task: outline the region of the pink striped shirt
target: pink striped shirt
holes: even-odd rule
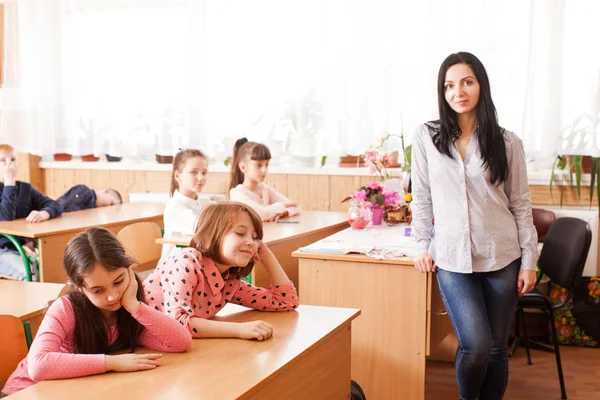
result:
[[[71,304],[66,295],[56,300],[49,308],[42,322],[39,330],[27,356],[18,366],[9,378],[2,392],[9,395],[44,380],[71,378],[104,373],[106,368],[104,354],[73,354],[73,347],[75,323],[75,315]],[[191,337],[185,327],[145,304],[141,303],[139,308],[132,316],[145,327],[138,340],[138,345],[161,351],[172,352],[185,352],[191,345]],[[118,330],[115,323],[110,328],[111,345],[118,337]]]
[[[185,248],[167,257],[143,283],[144,293],[149,305],[164,312],[188,328],[193,338],[201,337],[189,319],[193,317],[210,319],[229,302],[264,311],[290,311],[297,308],[299,302],[296,290],[291,281],[285,284],[266,288],[256,287],[228,274],[222,276],[212,260],[203,256],[200,252],[193,248]]]
[[[300,207],[287,207],[282,203],[290,200],[265,183],[260,183],[259,188],[261,192],[260,196],[253,192],[245,186],[240,184],[230,190],[230,200],[247,204],[251,207],[259,214],[263,221],[268,221],[272,219],[278,214],[288,211],[290,216],[298,214],[302,211]]]

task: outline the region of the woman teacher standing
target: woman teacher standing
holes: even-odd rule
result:
[[[436,271],[441,294],[459,341],[459,351],[456,362],[456,373],[460,398],[465,400],[480,399],[491,400],[503,398],[508,379],[508,341],[512,319],[519,296],[532,290],[536,282],[537,234],[534,226],[523,145],[517,136],[499,126],[487,74],[481,62],[472,53],[460,52],[447,57],[441,65],[438,77],[439,120],[426,123],[419,127],[413,141],[412,179],[413,199],[411,206],[413,213],[413,235],[419,245],[420,251],[415,259],[415,267],[422,272]]]

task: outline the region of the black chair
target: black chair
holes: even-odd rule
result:
[[[588,222],[575,218],[566,217],[556,219],[550,228],[545,238],[538,265],[542,272],[553,282],[566,289],[568,293],[564,301],[554,306],[548,294],[542,294],[537,288],[519,298],[516,311],[515,332],[516,339],[513,348],[518,344],[519,338],[523,340],[526,351],[528,364],[531,366],[530,345],[526,330],[524,314],[524,309],[537,309],[543,311],[548,317],[552,331],[553,351],[555,353],[561,391],[561,399],[567,399],[555,324],[554,311],[562,307],[571,299],[575,286],[581,280],[591,242],[592,234]],[[523,328],[523,335],[521,336],[520,328],[521,324]]]

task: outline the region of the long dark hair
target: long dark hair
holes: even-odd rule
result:
[[[205,256],[218,263],[222,263],[221,246],[225,236],[245,212],[250,217],[258,240],[262,240],[263,236],[263,222],[259,215],[250,207],[242,203],[227,201],[207,205],[202,210],[199,217],[197,227],[190,246],[195,248]],[[240,278],[248,276],[251,272],[254,265],[254,261],[250,261],[248,265],[230,268],[228,272],[235,275]]]
[[[85,285],[85,280],[98,265],[108,271],[113,271],[123,267],[127,268],[136,261],[125,253],[124,249],[114,234],[106,229],[98,227],[91,227],[73,237],[67,244],[64,251],[64,263],[69,280],[70,289],[67,295],[73,308],[75,316],[74,344],[74,353],[83,354],[105,354],[127,348],[135,348],[139,337],[144,328],[129,312],[122,307],[116,311],[116,322],[119,336],[111,346],[108,345],[110,341],[108,323],[102,315],[101,310],[94,305],[81,290]],[[138,289],[137,297],[140,301],[144,300],[142,284],[136,274]]]
[[[174,158],[172,168],[172,172],[170,188],[170,196],[173,196],[175,190],[179,189],[179,185],[175,178],[175,172],[181,173],[188,159],[198,157],[204,158],[206,161],[206,157],[200,150],[194,149],[185,149],[178,152]]]
[[[490,171],[490,180],[492,184],[499,184],[506,180],[508,173],[508,164],[504,139],[504,129],[498,125],[496,109],[492,100],[489,80],[485,68],[479,59],[469,52],[460,52],[449,55],[443,62],[439,70],[437,87],[438,95],[439,120],[427,122],[427,125],[434,131],[433,142],[439,152],[453,158],[451,147],[461,134],[457,115],[445,99],[445,79],[447,70],[453,65],[463,63],[469,66],[473,71],[479,83],[480,89],[479,101],[477,105],[478,140],[484,166]]]
[[[231,176],[229,190],[235,187],[239,184],[243,183],[244,179],[244,175],[239,166],[239,162],[253,160],[260,161],[271,160],[271,153],[267,146],[263,144],[249,141],[245,138],[241,138],[236,141],[233,150],[233,157],[231,167]]]

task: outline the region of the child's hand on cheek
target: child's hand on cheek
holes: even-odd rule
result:
[[[137,298],[138,284],[133,270],[133,266],[129,266],[129,268],[127,268],[129,277],[129,282],[127,287],[121,298],[121,304],[130,314],[134,314],[138,310],[140,303]]]
[[[271,252],[267,245],[261,240],[258,240],[258,247],[256,252],[254,255],[252,260],[255,262],[259,262],[263,259],[267,257]]]

